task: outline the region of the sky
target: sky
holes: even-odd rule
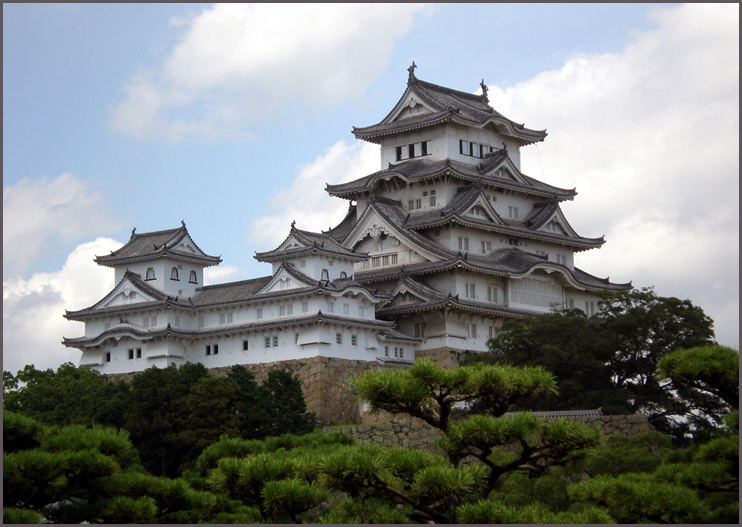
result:
[[[254,252],[272,249],[286,237],[292,220],[302,229],[325,230],[343,218],[348,202],[328,196],[323,188],[379,170],[379,146],[356,140],[350,129],[377,123],[389,112],[406,88],[407,68],[414,59],[419,79],[474,93],[484,78],[493,108],[532,129],[547,129],[547,140],[521,149],[523,173],[556,186],[577,189],[578,195],[562,209],[581,236],[607,238],[604,247],[576,254],[576,265],[590,273],[639,287],[653,286],[659,295],[688,298],[713,318],[718,342],[739,349],[739,7],[735,4],[3,4],[3,369],[15,372],[29,363],[44,369],[79,360],[81,352],[61,346],[62,337],[82,336],[84,324],[64,320],[63,312],[90,306],[113,288],[113,270],[95,265],[93,258],[122,246],[135,226],[138,233],[177,227],[183,219],[197,244],[208,254],[221,255],[223,263],[206,271],[208,284],[269,275],[270,265],[253,260]]]

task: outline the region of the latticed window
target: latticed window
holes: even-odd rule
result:
[[[189,276],[189,283],[198,283],[197,280],[197,276],[196,271],[191,270]]]
[[[327,269],[323,269],[321,272],[321,280],[329,281],[329,273]]]
[[[172,266],[170,279],[173,280],[179,280],[179,276],[178,269],[175,267],[173,267]]]
[[[151,280],[155,279],[155,272],[153,267],[150,267],[146,269],[145,280]]]

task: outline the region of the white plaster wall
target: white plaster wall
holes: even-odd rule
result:
[[[454,160],[469,164],[475,165],[481,162],[482,158],[473,157],[460,154],[459,144],[459,140],[471,141],[493,147],[497,150],[501,148],[504,142],[507,147],[509,156],[517,168],[520,169],[520,158],[519,145],[514,140],[505,137],[494,130],[491,126],[481,129],[460,126],[449,123],[446,127],[446,142],[447,156]]]
[[[126,270],[139,274],[142,280],[146,280],[146,268],[153,267],[155,271],[155,279],[146,281],[148,285],[156,288],[172,296],[188,297],[193,295],[196,288],[203,285],[203,267],[192,264],[180,262],[167,258],[160,258],[154,261],[139,263],[129,264],[115,268],[115,283],[118,284],[123,277]],[[179,280],[170,280],[172,266],[178,268],[179,274]],[[189,282],[190,271],[195,271],[197,276],[197,283],[195,284]]]
[[[381,142],[380,165],[380,169],[386,169],[390,163],[394,164],[397,163],[396,156],[396,150],[397,146],[403,146],[403,156],[402,161],[408,159],[407,146],[425,141],[430,141],[429,147],[428,151],[429,155],[420,157],[420,159],[438,160],[445,159],[446,155],[446,150],[445,131],[442,125],[417,131],[385,137]]]

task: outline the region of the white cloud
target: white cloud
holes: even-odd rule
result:
[[[190,137],[207,138],[250,136],[252,127],[273,115],[278,107],[285,107],[287,100],[315,104],[322,104],[360,95],[385,67],[394,41],[409,30],[413,18],[424,6],[414,4],[217,4],[197,14],[171,20],[171,26],[184,28],[183,36],[158,69],[132,78],[125,87],[125,99],[112,107],[111,127],[118,132],[139,138],[163,138],[174,142]]]
[[[91,306],[114,287],[114,269],[96,265],[93,260],[96,255],[106,254],[121,247],[122,243],[112,239],[101,237],[77,246],[69,255],[61,270],[49,273],[37,273],[27,280],[16,278],[3,281],[3,369],[14,373],[28,364],[34,364],[37,369],[55,368],[63,362],[70,361],[77,364],[81,355],[78,350],[67,348],[61,344],[62,336],[73,337],[83,336],[84,324],[63,319],[64,309],[73,310]]]
[[[346,214],[348,207],[348,201],[329,196],[325,190],[325,183],[336,184],[353,180],[379,170],[380,152],[378,145],[357,141],[349,145],[343,141],[339,141],[311,163],[300,168],[299,174],[288,188],[278,190],[271,200],[271,204],[276,213],[271,215],[259,217],[252,222],[248,234],[248,242],[257,246],[260,250],[271,249],[278,245],[286,236],[291,222],[295,220],[298,228],[316,231],[326,230],[336,225]]]
[[[496,109],[531,128],[548,128],[549,135],[544,143],[522,149],[524,172],[549,183],[568,188],[577,187],[578,197],[562,206],[575,229],[584,236],[606,235],[607,243],[602,249],[579,254],[576,262],[588,271],[622,282],[632,280],[636,286],[655,285],[659,294],[691,299],[716,321],[717,337],[723,343],[738,346],[739,192],[739,30],[737,5],[691,4],[653,10],[651,17],[658,29],[635,33],[622,53],[578,56],[568,60],[560,70],[544,72],[527,81],[504,89],[491,87],[490,100]]]
[[[3,187],[3,264],[11,274],[23,273],[54,236],[60,236],[63,242],[72,242],[102,231],[119,228],[121,223],[110,218],[106,208],[104,196],[87,182],[66,172],[52,179],[47,177],[36,179],[25,178],[12,185]]]
[[[223,283],[239,279],[239,275],[246,274],[236,266],[225,266],[221,265],[216,267],[208,267],[204,268],[204,285],[209,285]]]

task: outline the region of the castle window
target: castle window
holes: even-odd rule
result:
[[[149,267],[146,271],[145,280],[154,280],[155,278],[155,272],[153,267]]]
[[[477,338],[477,328],[476,324],[473,323],[469,325],[469,337],[472,338]]]
[[[298,345],[299,335],[299,333],[295,333],[295,345]]]
[[[404,358],[404,349],[400,347],[399,350],[399,356],[400,358]]]
[[[413,158],[415,157],[414,144],[410,144],[409,146],[408,144],[408,156],[409,158]]]
[[[286,306],[282,305],[280,306],[279,307],[279,316],[284,316],[285,314],[285,307]]]
[[[211,347],[210,345],[206,345],[205,350],[207,356],[210,355],[211,355]]]
[[[428,149],[429,141],[425,141],[421,143],[421,155],[424,156],[429,154]]]
[[[358,313],[359,317],[364,317],[364,307],[363,305],[359,305],[358,308]]]
[[[354,346],[358,345],[357,344],[357,335],[351,335],[351,344]]]
[[[262,319],[263,317],[263,309],[261,308],[257,308],[256,311],[256,318],[258,319]]]
[[[276,335],[275,334],[272,338],[272,343],[273,347],[277,347],[278,345],[278,336]]]
[[[336,343],[338,344],[342,344],[342,333],[336,333]]]
[[[340,273],[340,278],[343,279],[347,278],[347,273],[343,271],[343,272]]]
[[[417,199],[415,200],[416,208],[419,209],[421,208],[421,199]]]
[[[508,208],[508,212],[509,218],[516,219],[518,219],[518,207],[513,206],[509,206]]]
[[[372,267],[377,267],[380,265],[381,261],[380,257],[372,257],[372,264],[371,262]]]
[[[425,326],[426,326],[425,322],[421,322],[419,323],[415,323],[414,328],[415,326],[415,337],[418,338],[424,338],[425,336]]]
[[[247,351],[248,349],[248,340],[243,340],[243,351]]]
[[[490,325],[488,329],[489,340],[490,339],[495,338],[496,334],[496,330],[494,326]]]
[[[142,352],[141,348],[137,348],[136,351],[136,358],[141,358],[142,356]]]
[[[266,336],[264,340],[265,348],[269,348],[271,344],[271,339],[269,335],[267,338]]]
[[[408,200],[408,209],[410,210],[414,210],[414,200]]]
[[[197,276],[196,271],[191,270],[189,274],[189,283],[192,283],[197,284]]]
[[[179,277],[178,270],[176,267],[172,267],[171,270],[171,275],[170,279],[172,280],[179,281]]]
[[[469,251],[469,238],[467,237],[458,237],[458,244],[459,250]]]
[[[128,356],[129,360],[133,359],[134,357],[134,349],[128,349]]]
[[[142,325],[144,328],[148,328],[149,326],[149,317],[143,317],[143,323]]]
[[[213,347],[213,353],[214,355],[218,354],[219,350],[218,344],[214,344]]]
[[[349,304],[345,303],[343,303],[343,313],[344,315],[348,315],[349,313]]]
[[[486,253],[486,246],[485,241],[481,241],[481,251],[483,254]]]
[[[224,324],[225,322],[225,314],[220,314],[219,317],[219,322],[220,324]]]
[[[488,302],[492,302],[495,303],[497,302],[498,292],[497,287],[493,286],[488,286],[487,289],[487,298]]]
[[[465,286],[466,287],[465,296],[468,298],[476,299],[475,290],[475,283],[466,283]]]
[[[435,197],[436,192],[435,190],[431,190],[430,192],[429,203],[431,207],[435,206],[436,204],[436,195]]]
[[[303,302],[302,305],[302,312],[306,313],[307,311],[308,313],[308,302]]]
[[[389,265],[389,255],[384,255],[386,256],[382,256],[382,265],[385,266]]]
[[[110,352],[106,352],[106,359],[105,357],[106,362],[111,362],[111,354]]]
[[[303,259],[301,259],[300,262],[300,267],[303,268],[305,267],[306,263],[307,262]]]
[[[334,311],[334,301],[328,301],[327,305],[328,307],[328,311],[329,313],[333,313]]]
[[[389,346],[385,346],[385,357],[389,357]]]
[[[399,146],[397,147],[396,148],[396,161],[400,161],[402,158],[402,148],[403,147]]]
[[[391,255],[391,264],[393,265],[397,264],[398,259],[398,255],[396,253]]]
[[[233,321],[233,314],[231,313],[227,313],[226,318],[226,322],[228,323],[232,323]]]
[[[329,273],[327,269],[322,269],[321,274],[321,280],[329,281]]]

